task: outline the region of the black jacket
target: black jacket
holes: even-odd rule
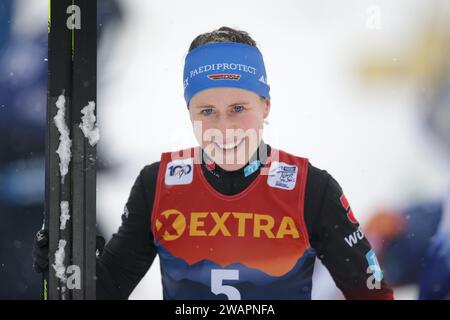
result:
[[[316,251],[318,257],[329,271],[335,282],[347,299],[393,299],[392,290],[381,280],[381,288],[368,289],[368,282],[371,282],[366,255],[372,248],[359,229],[359,224],[352,223],[347,216],[350,208],[345,209],[341,203],[342,189],[330,174],[309,164],[307,179],[304,209],[305,221],[310,238],[310,244]],[[122,216],[122,225],[107,244],[102,254],[97,261],[97,299],[127,299],[133,290],[149,269],[156,255],[151,228],[151,215],[159,166],[158,161],[142,169],[132,188]],[[218,191],[227,195],[237,194],[246,188],[259,174],[259,169],[245,178],[243,168],[235,171],[225,171],[216,165],[214,169],[208,168],[204,162],[201,166],[203,173],[210,184]],[[270,146],[263,142],[260,147],[265,146],[270,154]]]

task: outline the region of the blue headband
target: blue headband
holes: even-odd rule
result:
[[[222,87],[231,87],[245,89],[257,93],[257,94],[270,99],[269,91],[270,87],[267,83],[267,76],[262,55],[258,48],[246,44],[234,42],[218,42],[216,43],[208,43],[192,50],[186,56],[183,76],[184,94],[185,99],[188,106],[193,95],[202,90],[211,88]]]

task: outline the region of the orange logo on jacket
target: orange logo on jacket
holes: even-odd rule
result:
[[[177,239],[185,233],[190,237],[214,237],[220,235],[226,237],[245,237],[275,239],[282,239],[286,237],[290,237],[294,239],[299,238],[299,232],[293,218],[289,216],[283,216],[278,223],[271,215],[265,214],[234,212],[224,212],[220,214],[214,211],[195,212],[191,212],[187,221],[183,213],[175,209],[169,209],[162,212],[155,222],[156,229],[165,241],[172,241]]]

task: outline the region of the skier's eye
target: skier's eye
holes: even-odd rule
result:
[[[244,109],[245,108],[241,105],[235,105],[237,106],[233,106],[232,111],[236,113],[239,113],[243,111]]]
[[[211,108],[206,108],[208,109],[204,109],[200,111],[201,114],[205,116],[211,115],[213,113],[213,109]]]

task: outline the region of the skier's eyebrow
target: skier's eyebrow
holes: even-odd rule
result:
[[[248,102],[238,102],[230,104],[227,108],[232,107],[238,105],[246,105],[250,103]],[[204,108],[216,108],[212,105],[197,105],[199,106],[195,106],[193,107],[197,109]]]
[[[201,105],[193,107],[196,109],[207,108],[214,108],[214,106],[212,105]]]
[[[245,105],[250,103],[248,102],[236,102],[238,103],[234,103],[228,106],[228,107],[232,107],[238,105]]]

